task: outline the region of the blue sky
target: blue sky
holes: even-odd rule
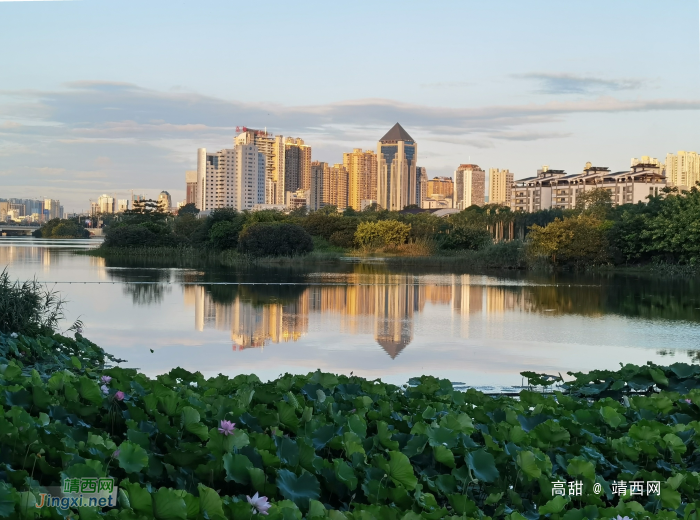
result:
[[[646,154],[660,158],[679,149],[700,150],[699,1],[590,0],[586,2],[539,1],[343,2],[129,1],[0,1],[0,197],[58,197],[69,211],[84,209],[104,191],[124,198],[130,189],[153,196],[165,188],[178,200],[184,199],[184,171],[195,167],[196,147],[219,149],[230,146],[236,126],[265,127],[277,134],[301,137],[312,146],[314,160],[342,162],[342,153],[356,147],[375,148],[377,140],[398,120],[419,143],[419,164],[427,167],[429,175],[450,175],[458,164],[471,160],[484,168],[509,168],[517,178],[531,175],[541,164],[575,173],[588,161],[617,170],[628,168],[630,158]]]

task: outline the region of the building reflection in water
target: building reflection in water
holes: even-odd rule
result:
[[[263,347],[269,344],[296,341],[308,332],[310,321],[320,324],[332,316],[337,319],[340,333],[358,335],[371,335],[392,359],[397,357],[414,338],[414,315],[422,313],[426,304],[451,307],[453,316],[461,331],[460,336],[468,337],[470,317],[487,311],[490,317],[515,308],[521,298],[517,292],[500,287],[473,285],[469,275],[454,275],[449,285],[417,283],[415,276],[404,274],[377,274],[356,279],[350,278],[348,285],[311,285],[301,290],[299,295],[285,301],[277,301],[273,298],[263,301],[254,301],[255,286],[246,286],[249,293],[243,296],[231,285],[231,298],[218,301],[204,285],[184,285],[185,304],[195,308],[195,328],[200,331],[209,328],[230,331],[234,350]]]

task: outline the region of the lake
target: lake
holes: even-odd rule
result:
[[[609,274],[599,275],[548,275],[529,273],[501,273],[479,274],[424,268],[390,268],[380,260],[361,262],[351,259],[335,264],[303,268],[223,267],[216,265],[180,265],[156,259],[103,259],[75,253],[100,244],[96,241],[1,238],[0,261],[14,279],[36,279],[59,291],[67,301],[65,329],[78,318],[84,322],[84,336],[152,377],[178,366],[206,375],[253,373],[266,380],[284,373],[306,373],[318,369],[399,383],[425,373],[486,390],[504,390],[522,383],[521,371],[556,373],[618,368],[620,363],[647,363],[700,362],[700,281],[696,279],[662,279],[648,275]]]

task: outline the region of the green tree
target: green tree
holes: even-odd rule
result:
[[[178,214],[173,223],[173,230],[175,234],[184,237],[189,237],[197,230],[204,225],[205,219],[198,219],[193,213],[188,212],[183,214]]]
[[[233,221],[219,221],[213,225],[209,233],[211,242],[214,248],[220,250],[233,249],[237,247],[238,245],[239,234],[243,228],[243,218],[239,218]]]
[[[313,250],[313,239],[301,226],[282,222],[259,222],[245,227],[238,237],[238,248],[241,252],[255,257],[276,256],[294,256],[307,254]]]
[[[449,234],[444,235],[440,244],[441,248],[449,250],[456,250],[460,249],[467,250],[478,250],[492,243],[492,238],[490,232],[483,228],[472,226],[460,225],[450,230]]]
[[[602,188],[596,188],[591,190],[585,191],[577,195],[576,200],[576,210],[580,213],[585,213],[593,216],[601,220],[605,220],[608,216],[613,206],[612,195],[608,189]]]
[[[359,224],[355,233],[355,242],[359,247],[367,249],[385,247],[395,247],[405,243],[408,237],[411,227],[410,225],[394,220],[382,220],[374,222],[363,222]]]
[[[188,215],[195,215],[199,214],[200,210],[196,208],[195,204],[193,203],[188,203],[180,208],[178,211],[178,215],[181,216]]]
[[[602,263],[608,260],[608,242],[606,236],[606,227],[604,223],[589,215],[581,215],[576,217],[557,219],[545,227],[533,225],[528,236],[527,251],[528,257],[532,260],[543,258],[548,260],[551,264],[556,266],[571,265],[578,268]]]

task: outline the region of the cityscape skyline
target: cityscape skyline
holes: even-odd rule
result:
[[[3,89],[0,93],[0,176],[9,196],[27,198],[49,197],[61,200],[69,213],[86,207],[86,200],[102,193],[137,191],[153,196],[166,189],[176,201],[186,199],[180,172],[195,169],[189,150],[201,147],[217,150],[228,147],[236,125],[268,129],[271,133],[301,137],[314,148],[314,160],[334,164],[354,148],[375,149],[377,139],[398,120],[421,145],[417,162],[433,176],[449,176],[459,164],[472,163],[484,168],[507,168],[518,180],[529,176],[543,164],[573,172],[588,160],[616,171],[628,167],[627,158],[646,154],[663,159],[667,153],[699,149],[696,122],[700,105],[698,54],[698,2],[683,2],[671,9],[652,1],[593,2],[584,6],[534,0],[526,5],[473,2],[449,3],[450,17],[435,7],[410,1],[398,17],[390,6],[358,3],[358,10],[346,14],[341,7],[312,2],[295,8],[272,0],[269,15],[261,18],[252,6],[235,6],[213,0],[209,7],[220,14],[213,20],[188,0],[174,6],[157,0],[145,6],[127,1],[118,6],[105,2],[0,2],[0,15],[11,22],[0,36],[0,45],[15,50],[3,57]],[[400,40],[407,33],[423,35],[411,53],[412,81],[369,59],[362,75],[340,70],[339,65],[374,55],[386,40]],[[256,41],[256,53],[237,53],[235,63],[220,70],[215,81],[211,81],[210,62],[200,56],[222,57],[242,41]],[[259,58],[290,46],[312,66],[302,72],[289,62],[262,68]],[[339,18],[363,28],[363,38],[319,40]],[[675,27],[662,38],[642,40],[629,35],[650,23]],[[155,28],[144,25],[149,17],[160,17],[166,5],[169,20]],[[181,36],[199,29],[218,36],[192,41]],[[376,12],[371,21],[361,15],[363,4]],[[470,39],[461,38],[464,21],[470,23]],[[294,82],[278,82],[287,74]],[[185,76],[181,64],[190,63]],[[21,29],[31,23],[31,34]]]

